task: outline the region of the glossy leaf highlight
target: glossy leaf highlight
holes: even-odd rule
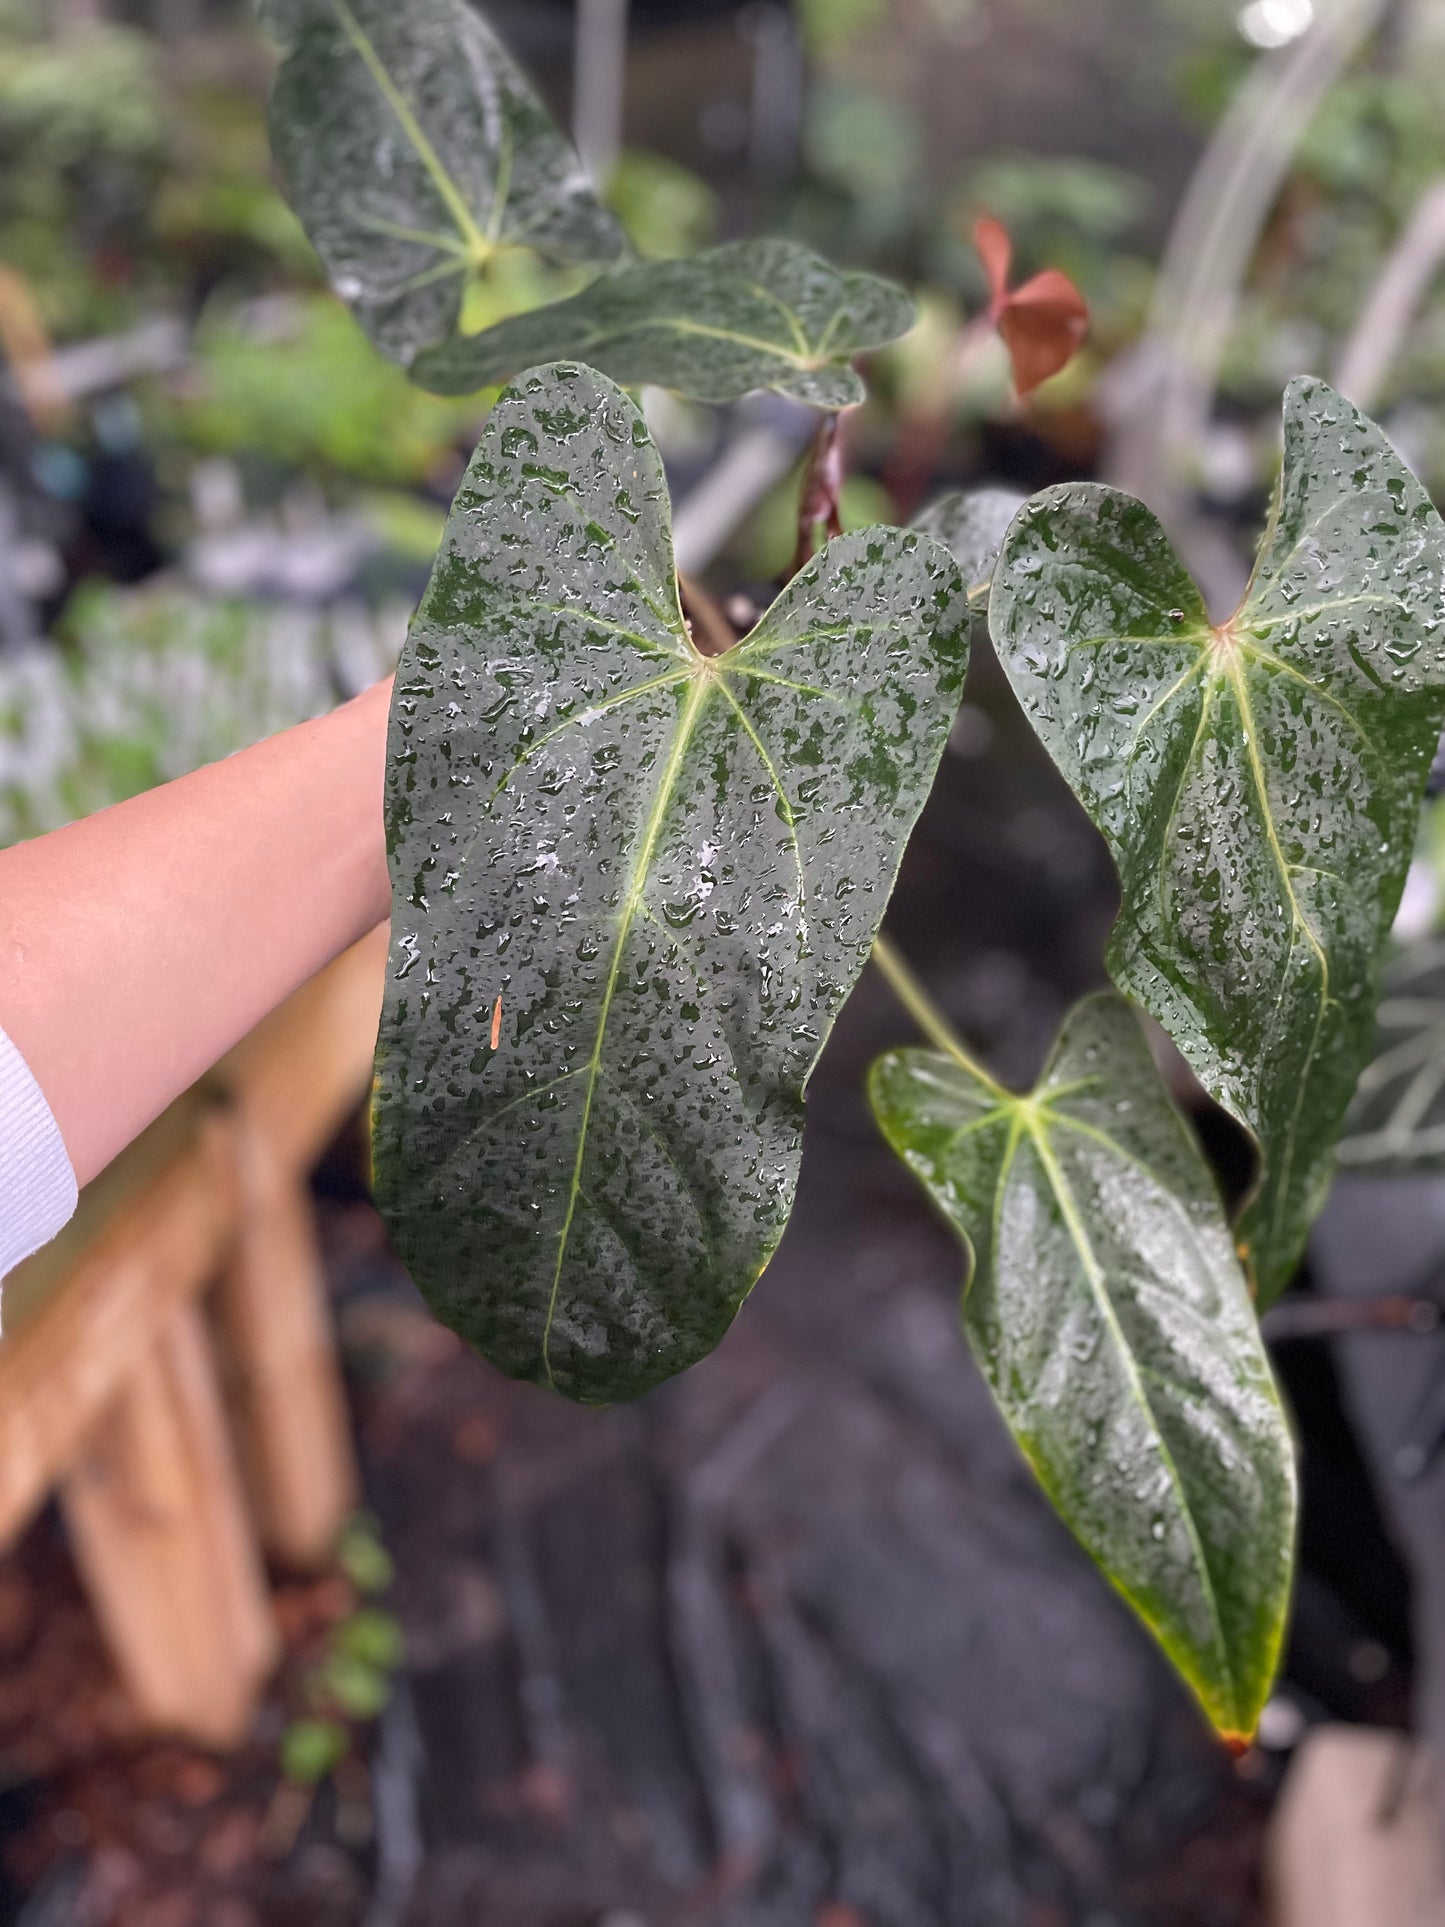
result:
[[[801,246],[784,240],[753,240],[728,245],[687,259],[639,263],[603,276],[578,294],[417,357],[411,378],[434,392],[459,396],[507,379],[534,363],[569,357],[585,361],[624,385],[654,384],[705,402],[727,402],[755,389],[769,388],[832,411],[862,400],[866,390],[849,364],[856,355],[894,340],[913,325],[915,307],[902,289],[868,274],[842,272]]]
[[[1320,381],[1298,380],[1286,394],[1284,471],[1252,579],[1239,611],[1217,629],[1153,515],[1134,499],[1095,485],[1050,488],[1020,511],[996,567],[988,617],[999,657],[1038,733],[1111,845],[1123,893],[1108,964],[1116,983],[1160,1019],[1211,1094],[1250,1127],[1261,1149],[1261,1180],[1239,1228],[1264,1303],[1286,1285],[1328,1184],[1341,1120],[1371,1045],[1380,960],[1410,859],[1424,785],[1445,712],[1445,530],[1422,489],[1375,427]]]
[[[478,12],[461,0],[266,0],[261,20],[284,51],[270,102],[271,144],[286,192],[341,296],[379,349],[400,362],[448,338],[458,326],[466,283],[506,247],[525,246],[556,265],[603,265],[626,253],[623,232],[595,194],[579,159]]]
[[[447,535],[401,663],[393,703],[386,815],[395,900],[391,959],[378,1053],[374,1151],[377,1196],[399,1249],[436,1312],[504,1370],[590,1401],[630,1397],[697,1360],[718,1342],[782,1235],[797,1178],[804,1081],[871,947],[904,847],[939,763],[967,664],[968,609],[955,564],[926,536],[878,528],[837,539],[794,581],[744,642],[714,659],[695,651],[679,613],[663,465],[631,400],[591,370],[561,366],[531,372],[494,410],[451,512]],[[496,1050],[490,1040],[498,995],[504,1010]]]
[[[964,1060],[923,1048],[892,1052],[872,1069],[872,1108],[890,1142],[925,1185],[969,1253],[963,1315],[970,1343],[1009,1427],[1064,1521],[1154,1633],[1221,1733],[1250,1736],[1276,1673],[1289,1597],[1296,1511],[1294,1462],[1287,1427],[1213,1180],[1154,1067],[1136,1018],[1118,997],[1089,998],[1071,1013],[1039,1086],[1025,1097],[1002,1090]]]

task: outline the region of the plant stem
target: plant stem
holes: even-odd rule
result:
[[[971,1075],[1000,1096],[1008,1096],[1004,1088],[967,1052],[948,1021],[929,996],[902,955],[888,938],[880,933],[875,940],[871,958],[887,979],[897,998],[927,1038]]]
[[[732,625],[713,599],[697,582],[678,571],[680,597],[685,616],[690,619],[695,643],[701,654],[714,657],[726,654],[736,640]]]
[[[815,438],[801,486],[798,521],[798,541],[786,579],[790,580],[804,568],[812,558],[820,529],[827,539],[841,534],[840,498],[845,472],[845,454],[842,435],[842,415],[840,411],[825,417]]]

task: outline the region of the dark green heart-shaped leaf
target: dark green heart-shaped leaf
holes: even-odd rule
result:
[[[1016,492],[998,487],[952,493],[925,507],[914,519],[911,526],[941,542],[955,557],[971,597],[976,604],[987,599],[993,573],[1005,536],[1025,498]]]
[[[1007,1422],[1062,1518],[1155,1634],[1222,1733],[1251,1735],[1275,1674],[1288,1602],[1294,1544],[1295,1480],[1289,1435],[1218,1196],[1193,1139],[1169,1100],[1133,1014],[1120,998],[1089,998],[1071,1014],[1039,1087],[1021,1098],[984,1079],[966,1060],[922,1049],[893,1052],[873,1067],[870,1096],[882,1129],[960,1234],[970,1258],[963,1314],[970,1342]]]
[[[501,248],[523,245],[556,264],[603,264],[626,252],[622,231],[593,193],[581,163],[481,17],[465,0],[262,0],[262,21],[284,50],[270,105],[271,144],[287,193],[333,283],[379,349],[402,362],[455,332],[468,277],[487,267]]]
[[[1122,907],[1108,960],[1114,980],[1163,1022],[1207,1089],[1250,1128],[1261,1147],[1262,1178],[1240,1228],[1263,1302],[1286,1284],[1327,1186],[1341,1121],[1371,1044],[1379,962],[1409,864],[1425,780],[1445,713],[1445,527],[1379,430],[1320,381],[1299,380],[1286,395],[1284,472],[1254,574],[1240,610],[1216,629],[1152,514],[1131,498],[1094,485],[1048,489],[1019,514],[996,568],[988,618],[1000,659],[1036,729],[1109,842],[1122,880]]]
[[[419,356],[410,372],[419,385],[443,394],[466,394],[504,380],[536,362],[569,357],[585,361],[624,385],[655,384],[703,401],[724,403],[755,389],[770,388],[832,411],[862,400],[866,390],[849,364],[854,356],[899,337],[913,325],[914,305],[901,289],[867,274],[841,272],[806,249],[786,240],[735,243],[687,259],[640,263],[604,276],[578,294]]]
[[[1361,1075],[1338,1150],[1342,1168],[1365,1174],[1405,1174],[1437,1171],[1445,1166],[1445,941],[1430,938],[1411,945],[1392,958],[1384,971],[1374,1056]]]
[[[789,1212],[799,1160],[803,1083],[869,951],[907,839],[939,763],[966,665],[968,608],[953,560],[927,537],[876,528],[836,540],[796,579],[748,638],[719,659],[697,654],[679,612],[663,466],[632,401],[590,369],[535,370],[497,404],[463,483],[397,678],[392,714],[387,816],[394,894],[391,962],[379,1046],[374,1155],[378,1198],[401,1253],[436,1312],[505,1370],[591,1401],[631,1396],[695,1361],[717,1343],[775,1247]]]

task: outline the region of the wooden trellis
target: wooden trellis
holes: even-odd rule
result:
[[[302,1569],[325,1562],[355,1496],[355,1470],[306,1181],[311,1166],[367,1090],[380,1003],[385,934],[379,930],[314,979],[268,1019],[86,1191],[70,1227],[7,1281],[0,1359],[0,1547],[11,1541],[50,1492],[57,1492],[80,1570],[124,1681],[146,1721],[220,1747],[240,1739],[278,1649],[263,1560]]]

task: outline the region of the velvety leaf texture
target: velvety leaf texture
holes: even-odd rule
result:
[[[535,362],[576,357],[625,385],[655,384],[706,402],[727,402],[755,389],[770,388],[832,411],[862,400],[866,390],[849,364],[853,356],[899,337],[914,324],[914,304],[900,288],[867,274],[841,272],[806,249],[785,240],[752,240],[728,245],[687,259],[639,263],[604,276],[578,294],[419,356],[409,372],[419,385],[443,394],[465,394],[507,379]]]
[[[1113,979],[1163,1022],[1209,1092],[1249,1127],[1261,1147],[1261,1178],[1239,1228],[1263,1302],[1287,1283],[1328,1185],[1340,1123],[1371,1045],[1380,960],[1408,867],[1426,777],[1445,713],[1445,530],[1428,499],[1377,428],[1321,382],[1305,379],[1286,393],[1284,470],[1254,573],[1240,610],[1216,629],[1153,515],[1133,499],[1097,485],[1048,489],[1020,511],[996,568],[988,619],[1001,662],[1041,738],[1108,840],[1121,877],[1122,907],[1109,954]]]
[[[271,144],[287,193],[335,287],[382,352],[401,362],[451,336],[458,324],[466,281],[502,246],[525,245],[557,264],[605,264],[627,251],[622,231],[594,194],[581,163],[481,17],[465,0],[266,0],[261,20],[284,50],[270,105]]]
[[[379,1044],[374,1149],[378,1201],[403,1256],[436,1312],[504,1370],[593,1402],[638,1394],[716,1345],[774,1249],[790,1209],[798,1168],[805,1078],[872,945],[904,846],[936,772],[966,668],[968,607],[953,560],[927,537],[876,528],[836,540],[793,582],[749,637],[718,659],[695,651],[679,611],[663,465],[631,400],[589,369],[561,366],[532,372],[497,404],[462,485],[398,674],[392,710],[387,816],[394,899],[391,959]]]
[[[1431,939],[1413,944],[1392,958],[1384,971],[1374,1056],[1361,1074],[1339,1149],[1342,1168],[1361,1174],[1401,1175],[1445,1169],[1445,940]]]
[[[1292,1572],[1296,1502],[1292,1447],[1244,1279],[1211,1177],[1155,1070],[1136,1018],[1120,998],[1089,998],[1071,1014],[1041,1083],[1028,1097],[1013,1096],[940,1051],[895,1051],[873,1067],[870,1096],[885,1135],[930,1191],[970,1253],[963,1313],[969,1340],[1008,1424],[1064,1521],[1154,1632],[1221,1732],[1251,1735],[1278,1665]]]

